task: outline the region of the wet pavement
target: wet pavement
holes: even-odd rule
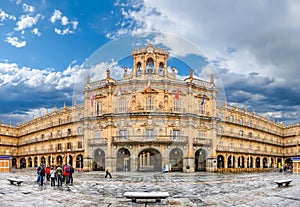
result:
[[[211,206],[296,206],[300,206],[300,175],[292,174],[284,174],[276,172],[266,173],[257,173],[223,174],[202,172],[190,173],[147,173],[125,172],[116,172],[112,173],[113,178],[104,178],[105,173],[103,171],[85,172],[76,172],[74,176],[74,185],[63,185],[63,187],[51,187],[49,182],[44,188],[39,186],[34,182],[36,179],[36,170],[17,170],[13,173],[0,173],[0,206],[15,206],[30,207],[43,205],[48,207],[55,206],[65,207],[66,206],[75,206],[79,207],[88,206],[114,207],[125,206],[132,206],[136,207],[143,206],[182,206],[186,207]],[[146,203],[141,200],[137,200],[137,203],[132,203],[130,199],[124,198],[123,194],[128,191],[140,191],[144,192],[161,191],[168,192],[170,196],[169,198],[156,203],[151,199]],[[279,187],[274,181],[283,179],[293,179],[289,187]],[[13,177],[25,180],[20,186],[10,184],[7,180],[8,177]]]

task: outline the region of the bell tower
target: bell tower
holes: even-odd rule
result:
[[[163,76],[167,75],[167,61],[169,54],[169,52],[164,49],[156,48],[151,44],[147,44],[146,48],[136,49],[132,52],[133,64],[133,68],[132,73],[134,77],[149,75],[156,75]]]

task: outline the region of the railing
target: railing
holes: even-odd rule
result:
[[[107,142],[106,138],[97,138],[93,139],[88,139],[88,145],[91,146],[103,146],[107,145]]]
[[[22,140],[19,141],[19,145],[23,145],[28,144],[39,142],[46,141],[53,139],[63,138],[78,136],[83,136],[83,132],[82,134],[74,133],[70,133],[64,132],[66,133],[57,134],[56,132],[55,136],[53,133],[52,137],[50,134],[46,135],[42,138],[41,136],[34,138],[30,139]]]
[[[52,154],[59,153],[69,153],[77,151],[83,151],[83,148],[78,148],[77,146],[73,146],[69,148],[65,147],[60,148],[54,147],[56,148],[41,149],[31,150],[21,151],[17,154],[20,156],[36,155],[39,154],[49,154],[54,153]]]
[[[239,133],[233,132],[223,131],[223,133],[218,133],[218,135],[229,137],[232,137],[246,140],[253,141],[261,142],[275,145],[280,146],[284,145],[283,144],[282,142],[273,140],[272,139],[262,138],[258,137],[260,136],[254,136],[250,137],[249,135],[240,135]]]
[[[193,141],[193,145],[196,146],[211,146],[212,144],[212,139],[198,138],[194,138]]]
[[[114,136],[112,142],[114,144],[137,144],[148,143],[167,144],[187,144],[187,136]]]
[[[282,153],[278,152],[267,152],[266,150],[256,149],[247,148],[239,147],[233,147],[229,146],[217,145],[217,151],[227,152],[240,153],[258,154],[274,155],[275,156],[282,155]]]

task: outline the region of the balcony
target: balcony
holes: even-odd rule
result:
[[[94,139],[88,139],[88,146],[105,146],[107,145],[107,141],[106,138],[96,138]]]
[[[212,139],[198,138],[194,138],[193,141],[193,145],[196,146],[212,146]]]
[[[145,144],[163,144],[170,145],[174,144],[183,145],[187,144],[187,136],[114,136],[112,142],[113,144],[118,145],[126,145],[130,144],[134,145]]]

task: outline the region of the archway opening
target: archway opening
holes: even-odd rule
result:
[[[117,157],[117,171],[130,171],[130,154],[129,150],[125,148],[122,148],[118,150]]]
[[[158,150],[150,148],[149,148],[141,151],[138,156],[138,171],[143,172],[148,171],[153,172],[162,171],[162,156]]]
[[[234,165],[235,161],[235,157],[232,155],[231,154],[228,158],[228,168],[234,168],[235,166]]]
[[[25,158],[21,158],[20,162],[20,166],[21,170],[22,168],[26,168],[26,159]]]
[[[57,161],[56,159],[58,165],[62,166],[63,162],[63,160],[62,156],[58,155],[57,157]]]
[[[174,171],[183,171],[183,154],[182,150],[178,148],[175,148],[171,150],[169,156],[169,161],[171,165],[171,170]]]
[[[203,149],[200,149],[196,151],[195,156],[195,170],[198,171],[206,171],[206,160],[208,155],[207,151]]]
[[[28,161],[29,161],[29,167],[33,167],[32,158],[30,157]]]
[[[82,156],[81,154],[77,156],[76,159],[76,168],[82,169],[83,167],[83,154]]]
[[[248,156],[247,161],[247,166],[248,168],[252,168],[253,166],[252,157]]]
[[[97,171],[104,170],[105,168],[105,153],[102,149],[98,149],[94,151],[94,155],[93,170]]]
[[[265,156],[263,159],[263,168],[268,168],[268,164],[267,159]]]
[[[224,163],[224,156],[222,155],[218,155],[217,158],[217,167],[220,168],[224,168],[225,164]]]
[[[255,164],[256,163],[255,167],[258,168],[260,168],[260,158],[258,157],[257,156],[256,160]]]
[[[12,161],[12,167],[17,168],[17,162],[16,158],[13,158]]]

